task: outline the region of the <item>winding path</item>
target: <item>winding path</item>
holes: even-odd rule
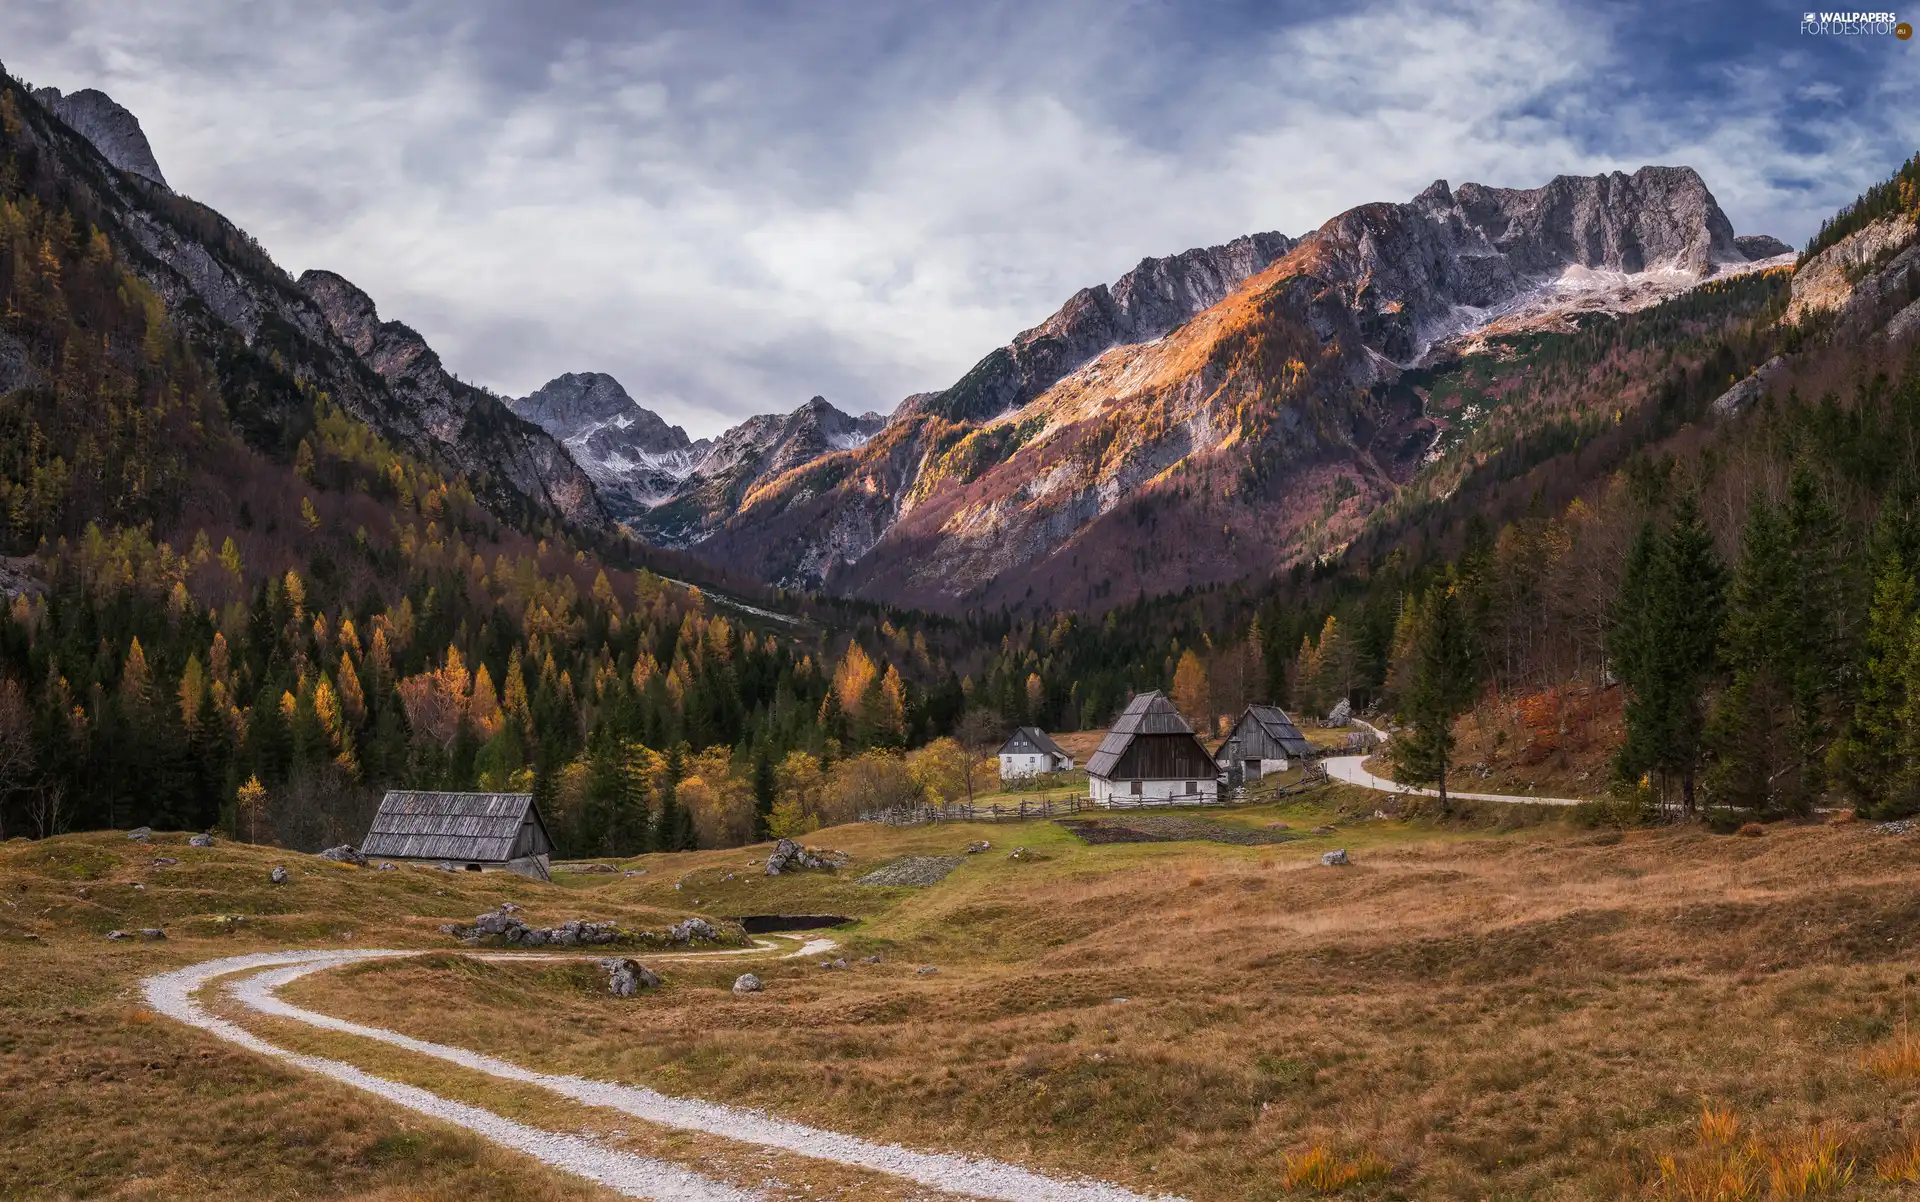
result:
[[[291,1052],[203,1009],[195,995],[218,978],[247,973],[226,986],[227,993],[252,1011],[382,1043],[502,1079],[533,1085],[586,1105],[614,1109],[661,1127],[702,1133],[890,1175],[953,1194],[1012,1202],[1180,1202],[1177,1198],[1141,1195],[1106,1183],[1053,1178],[1004,1162],[978,1157],[918,1151],[807,1126],[758,1111],[662,1094],[651,1089],[530,1070],[494,1057],[332,1017],[294,1006],[277,997],[277,989],[302,976],[352,963],[422,954],[382,949],[264,953],[217,959],[149,977],[141,985],[153,1009],[255,1052],[366,1091],[414,1111],[464,1127],[497,1144],[605,1186],[623,1196],[670,1202],[742,1202],[767,1195],[715,1180],[671,1162],[612,1149],[591,1138],[546,1131],[367,1072],[345,1062]],[[835,946],[831,940],[811,940],[790,956],[811,956]],[[555,959],[535,954],[506,954],[500,959]],[[762,942],[755,950],[766,952],[775,946]]]
[[[1324,762],[1330,778],[1372,790],[1402,795],[1440,797],[1438,790],[1405,785],[1373,774],[1364,767],[1368,755],[1328,757]],[[1585,803],[1583,799],[1577,799],[1468,792],[1449,790],[1448,798],[1511,804],[1527,804],[1557,806],[1573,806]],[[1384,743],[1388,737],[1386,733],[1368,723],[1355,719],[1354,723],[1371,731]]]

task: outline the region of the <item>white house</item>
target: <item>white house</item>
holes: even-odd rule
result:
[[[1123,712],[1088,763],[1089,797],[1097,805],[1119,807],[1153,804],[1210,804],[1219,800],[1218,768],[1213,759],[1169,700],[1157,690],[1136,696]]]
[[[1049,773],[1072,771],[1076,763],[1044,731],[1036,727],[1019,727],[999,751],[999,773],[1002,783]]]

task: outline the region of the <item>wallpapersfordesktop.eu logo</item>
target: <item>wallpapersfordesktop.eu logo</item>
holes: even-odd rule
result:
[[[1817,12],[1809,11],[1804,13],[1801,28],[1803,34],[1835,36],[1893,36],[1904,41],[1912,37],[1912,26],[1892,12]]]

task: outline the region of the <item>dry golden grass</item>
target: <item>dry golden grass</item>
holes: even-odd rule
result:
[[[0,1035],[3,1141],[36,1198],[104,1193],[131,1162],[151,1164],[164,1184],[150,1196],[207,1196],[214,1186],[189,1171],[201,1162],[240,1174],[235,1192],[267,1197],[294,1178],[310,1198],[449,1188],[483,1171],[517,1172],[525,1190],[573,1188],[451,1135],[399,1169],[364,1150],[401,1131],[401,1117],[141,1014],[129,983],[163,965],[281,944],[447,946],[433,925],[492,905],[502,887],[541,919],[610,914],[827,912],[862,920],[842,935],[856,967],[833,973],[799,960],[757,965],[768,992],[736,999],[727,989],[739,963],[665,962],[666,988],[633,1000],[608,998],[588,973],[541,963],[478,963],[452,954],[368,965],[302,979],[285,992],[299,1004],[547,1068],[754,1106],[820,1125],[921,1147],[979,1152],[1207,1202],[1272,1200],[1328,1188],[1362,1199],[1837,1197],[1877,1200],[1911,1196],[1920,1075],[1878,1073],[1872,1057],[1905,1045],[1902,1022],[1920,996],[1908,966],[1920,951],[1920,840],[1874,835],[1866,824],[1773,827],[1765,840],[1714,837],[1696,829],[1598,833],[1549,826],[1503,832],[1379,821],[1300,804],[1220,813],[1218,820],[1335,833],[1271,847],[1182,844],[1084,846],[1052,824],[830,830],[811,839],[854,854],[851,871],[764,879],[738,850],[640,858],[645,877],[566,877],[556,887],[415,873],[309,875],[315,897],[253,889],[275,856],[225,848],[170,887],[100,839],[1,847],[0,973],[0,1004],[26,1016]],[[848,878],[899,854],[950,853],[983,836],[995,844],[933,889],[866,889]],[[106,945],[91,928],[166,912],[177,934],[163,945]],[[387,1053],[332,1036],[324,1050],[370,1067],[392,1063]],[[176,1115],[206,1111],[231,1125],[181,1134]],[[71,1065],[106,1063],[126,1082],[95,1084]],[[88,902],[67,868],[98,857]],[[1321,868],[1319,852],[1346,845],[1353,868]],[[203,918],[236,910],[250,915],[235,935]],[[1046,861],[1008,861],[1012,845],[1041,849]],[[140,1064],[166,1055],[173,1075],[148,1077]],[[120,1159],[92,1161],[99,1128]],[[1371,814],[1370,797],[1326,792]],[[305,1132],[291,1150],[275,1142],[280,1130]]]

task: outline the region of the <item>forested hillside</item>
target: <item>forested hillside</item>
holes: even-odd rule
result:
[[[382,787],[532,788],[543,794],[565,846],[583,852],[740,841],[775,823],[801,829],[847,796],[851,775],[882,768],[896,787],[907,776],[899,757],[859,758],[866,747],[903,748],[955,723],[962,701],[957,682],[920,639],[887,640],[883,621],[864,625],[873,653],[807,618],[765,614],[634,567],[644,550],[480,504],[465,478],[397,447],[290,371],[275,345],[220,341],[213,355],[136,275],[41,156],[21,141],[16,94],[3,92],[0,105],[0,516],[9,602],[0,629],[0,836],[102,826],[224,827],[242,836],[309,847],[358,837]],[[921,776],[957,790],[939,755],[921,755]]]

